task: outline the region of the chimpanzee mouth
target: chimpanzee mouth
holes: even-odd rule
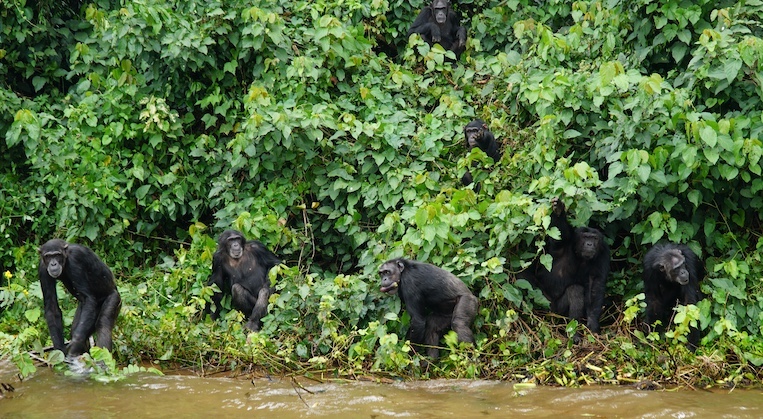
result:
[[[397,292],[398,288],[398,283],[394,283],[389,286],[385,287],[383,285],[380,289],[381,292],[389,294],[393,294]]]

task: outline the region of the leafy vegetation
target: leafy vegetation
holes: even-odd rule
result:
[[[114,356],[118,364],[191,367],[202,373],[221,368],[296,373],[324,370],[340,375],[385,374],[413,377],[485,377],[570,385],[653,380],[669,384],[730,385],[760,379],[763,362],[763,249],[762,230],[763,35],[761,1],[615,0],[463,0],[457,5],[469,30],[467,52],[454,64],[441,48],[403,37],[424,0],[196,1],[113,2],[0,0],[0,183],[0,264],[5,277],[0,293],[0,348],[28,375],[35,371],[29,352],[48,343],[36,270],[36,246],[55,236],[91,246],[115,272],[124,303],[115,333]],[[541,253],[550,220],[550,198],[559,196],[570,210],[573,224],[600,226],[611,243],[614,258],[603,332],[574,347],[568,338],[581,326],[545,312],[548,302],[515,274]],[[403,335],[409,320],[397,300],[378,293],[376,269],[382,261],[397,255],[428,261],[456,273],[480,298],[475,345],[459,345],[452,334],[444,339],[450,353],[434,365],[413,354]],[[232,310],[216,324],[202,319],[215,236],[230,226],[264,242],[286,262],[272,273],[277,288],[262,332],[246,335],[240,314]],[[640,261],[648,246],[663,239],[688,244],[706,261],[709,274],[701,288],[708,297],[697,306],[678,307],[676,327],[664,336],[644,333]],[[475,117],[483,118],[502,143],[505,157],[493,165],[478,149],[465,156],[461,128]],[[706,333],[696,355],[684,350],[685,333],[695,323]],[[468,166],[482,188],[478,194],[458,182]],[[65,324],[70,324],[75,306],[72,297],[64,297]]]

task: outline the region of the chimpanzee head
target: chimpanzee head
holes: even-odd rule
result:
[[[577,240],[575,244],[575,252],[581,257],[586,260],[590,260],[594,259],[601,249],[602,234],[596,230],[586,227],[582,227],[578,229]]]
[[[662,253],[654,265],[661,271],[670,282],[674,282],[681,285],[685,285],[689,283],[689,272],[687,269],[685,262],[685,258],[682,252],[677,249],[670,249]]]
[[[438,25],[442,25],[446,22],[449,12],[450,3],[449,0],[433,0],[431,7],[435,20]]]
[[[398,260],[394,260],[383,263],[378,271],[381,277],[381,282],[380,291],[387,294],[392,295],[396,294],[398,290],[402,274],[405,267],[402,261]]]
[[[52,239],[47,242],[40,248],[40,252],[42,263],[46,268],[47,273],[54,279],[60,277],[64,269],[67,257],[68,243],[63,240],[57,239]]]
[[[480,147],[480,143],[483,139],[484,131],[487,130],[487,125],[481,120],[478,119],[471,122],[466,126],[464,130],[467,146],[470,150],[475,147]]]
[[[233,230],[226,230],[220,237],[218,241],[219,249],[224,250],[231,258],[236,259],[241,258],[244,252],[245,240],[242,234]]]

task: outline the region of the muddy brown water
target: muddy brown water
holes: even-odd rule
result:
[[[666,391],[643,391],[631,387],[595,386],[573,389],[568,388],[538,387],[517,390],[513,383],[481,380],[436,380],[385,384],[357,381],[332,381],[320,383],[301,378],[302,390],[287,378],[262,379],[206,378],[184,375],[137,375],[120,382],[107,384],[73,378],[47,370],[41,370],[23,382],[6,380],[14,385],[15,391],[0,398],[0,418],[199,418],[203,417],[334,418],[374,418],[397,417],[426,418],[511,418],[515,417],[542,418],[590,417],[599,418],[763,418],[763,390]]]

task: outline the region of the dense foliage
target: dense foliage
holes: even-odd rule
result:
[[[115,334],[115,359],[124,365],[148,361],[197,368],[260,368],[279,373],[327,370],[341,375],[470,376],[568,384],[649,380],[682,384],[736,383],[761,376],[763,304],[762,178],[763,86],[763,1],[613,0],[464,0],[456,4],[470,33],[466,52],[456,64],[440,49],[404,35],[424,0],[94,1],[0,0],[0,246],[1,289],[0,348],[28,374],[34,371],[30,353],[49,343],[36,273],[37,246],[55,236],[91,246],[115,272],[124,303]],[[568,339],[578,326],[543,311],[548,302],[515,274],[541,254],[550,223],[550,198],[561,197],[578,225],[600,226],[613,247],[613,261],[603,333],[576,346]],[[400,255],[440,265],[462,278],[481,299],[473,348],[446,337],[451,354],[432,366],[411,352],[404,335],[408,320],[397,299],[379,294],[376,270],[382,261]],[[271,273],[277,287],[262,333],[246,335],[236,311],[216,323],[201,320],[216,235],[231,226],[265,243],[286,262]],[[676,328],[665,336],[644,333],[640,259],[651,244],[664,240],[686,243],[705,259],[709,274],[701,286],[708,298],[696,306],[679,307]],[[479,149],[465,155],[462,127],[476,117],[485,120],[501,142],[505,157],[494,165]],[[689,324],[699,324],[706,333],[696,355],[682,346]],[[467,167],[482,186],[478,194],[458,181]],[[76,306],[70,296],[62,298],[67,325]]]

